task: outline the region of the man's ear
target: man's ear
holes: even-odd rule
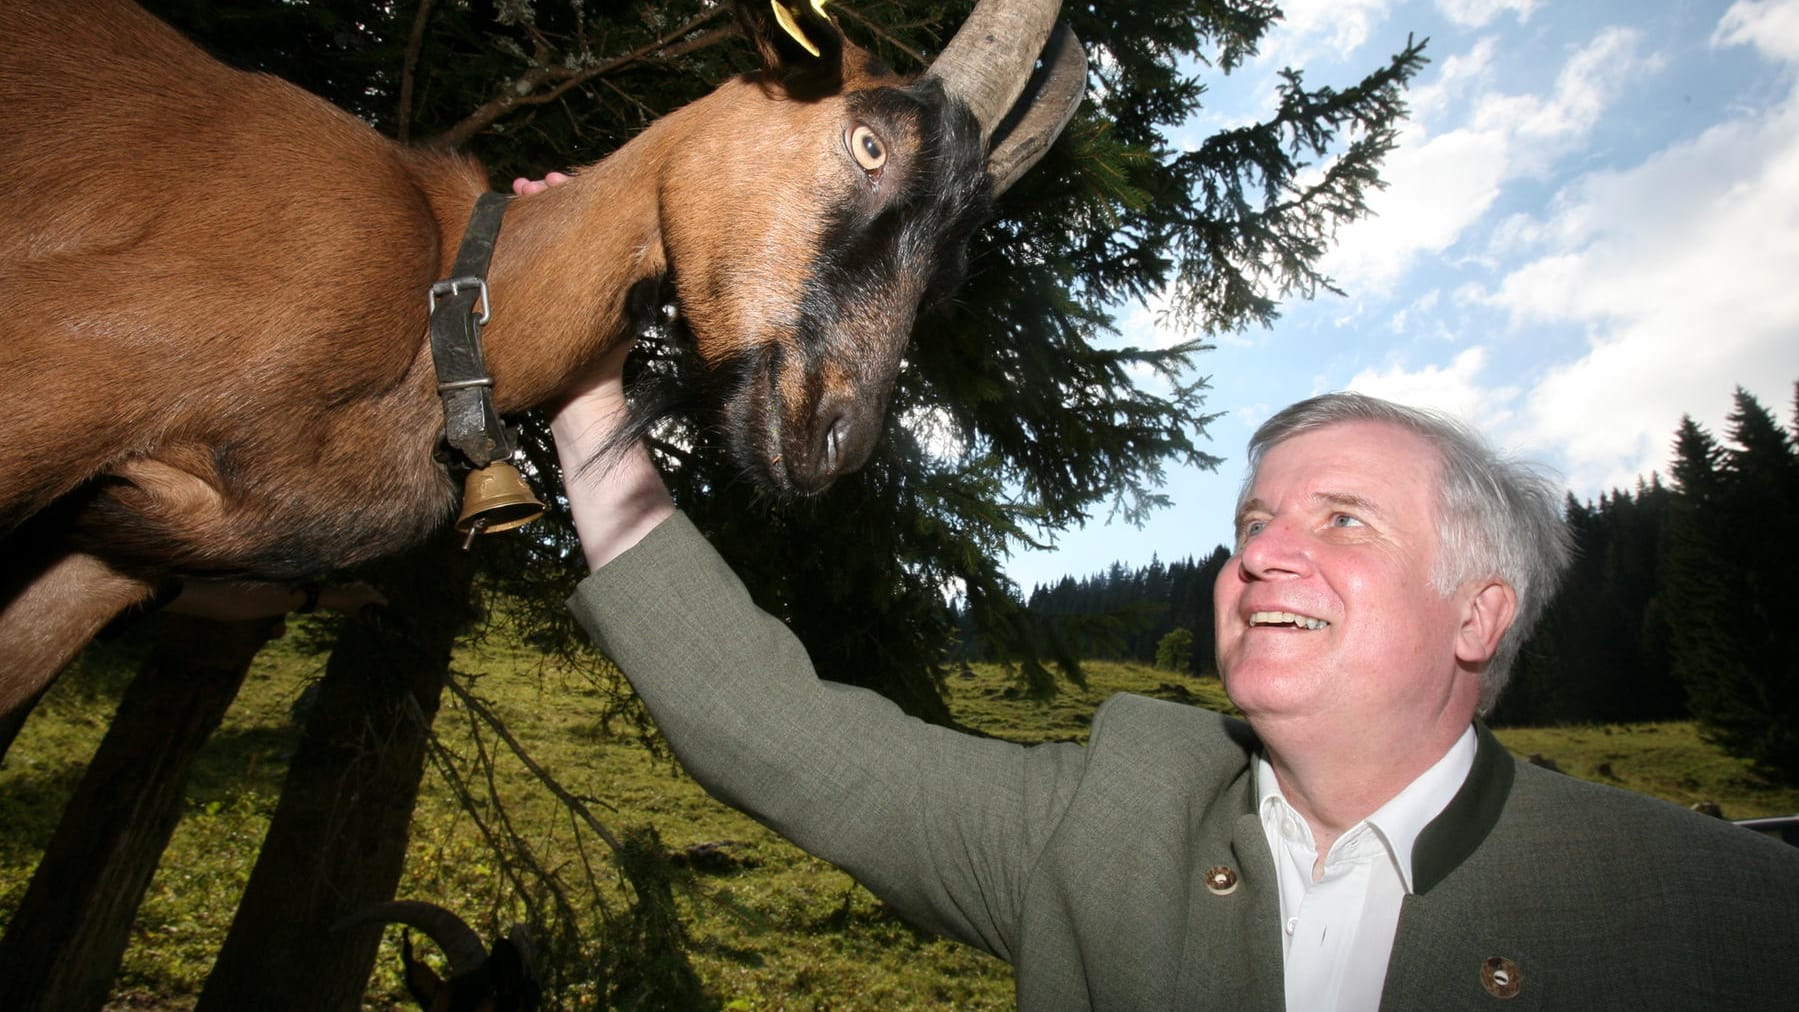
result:
[[[734,6],[739,29],[757,48],[763,58],[765,81],[777,85],[796,99],[807,100],[838,92],[843,84],[845,40],[830,17],[824,12],[825,0],[741,0]]]
[[[1456,658],[1466,666],[1479,667],[1491,658],[1501,638],[1516,617],[1516,595],[1511,585],[1495,579],[1479,587],[1466,601],[1456,642]]]

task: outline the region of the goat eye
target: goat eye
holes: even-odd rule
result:
[[[872,174],[880,172],[887,159],[887,153],[884,144],[871,128],[865,125],[858,124],[848,133],[847,144],[851,155],[863,170]]]

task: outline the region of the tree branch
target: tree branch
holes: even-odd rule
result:
[[[435,0],[421,0],[415,16],[404,55],[397,122],[397,138],[402,144],[409,140],[411,120],[411,106],[417,65],[430,15]]]
[[[726,8],[720,7],[696,16],[654,41],[606,62],[578,70],[545,66],[536,67],[515,78],[502,94],[486,102],[454,126],[434,138],[434,143],[459,147],[516,108],[551,103],[568,91],[593,79],[639,63],[670,60],[708,47],[740,34],[735,26],[716,28],[690,38],[682,38],[707,22],[720,16]]]
[[[576,813],[616,852],[622,849],[622,844],[591,812],[585,802],[564,788],[551,773],[536,763],[507,729],[502,721],[482,702],[466,690],[454,676],[446,679],[445,685],[507,745],[528,771],[572,812]]]
[[[885,42],[892,47],[906,54],[915,61],[919,67],[928,67],[931,61],[919,51],[903,43],[883,26],[871,21],[854,8],[844,4],[836,4],[834,11],[853,20],[866,31]],[[910,25],[894,27],[921,27],[925,22],[917,22]]]

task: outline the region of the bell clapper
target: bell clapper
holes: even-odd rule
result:
[[[486,527],[488,522],[485,517],[478,517],[467,526],[467,531],[461,546],[463,551],[470,550],[476,537],[482,533]]]

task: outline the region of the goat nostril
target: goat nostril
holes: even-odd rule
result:
[[[823,491],[838,477],[859,468],[868,455],[872,435],[853,404],[838,402],[821,405],[813,414],[802,452],[789,453],[786,459],[786,477],[798,491],[809,494]]]
[[[843,461],[843,447],[849,423],[845,417],[840,415],[830,421],[825,431],[820,461],[822,474],[834,474],[841,468]]]

